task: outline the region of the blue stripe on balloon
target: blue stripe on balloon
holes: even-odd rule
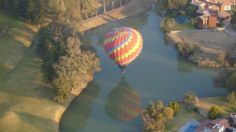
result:
[[[114,51],[116,49],[121,47],[126,44],[129,40],[131,35],[131,29],[130,28],[126,28],[128,29],[128,36],[126,40],[115,46],[109,49],[108,48],[108,53],[110,53]]]

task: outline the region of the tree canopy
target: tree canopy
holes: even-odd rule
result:
[[[82,43],[72,28],[65,24],[57,23],[53,23],[46,27],[40,31],[39,36],[38,43],[39,41],[38,51],[44,61],[42,67],[45,79],[50,82],[56,91],[56,95],[55,100],[60,103],[64,103],[65,100],[69,97],[71,90],[78,88],[83,88],[91,80],[93,73],[100,70],[99,61],[98,57],[97,57],[92,48]]]
[[[165,125],[166,121],[172,119],[174,115],[174,111],[169,107],[164,106],[162,101],[158,101],[154,103],[152,103],[144,110],[142,118],[143,118],[144,126],[144,132],[163,132],[165,129]]]

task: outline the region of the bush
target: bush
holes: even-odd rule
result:
[[[171,102],[167,105],[174,111],[174,115],[175,115],[179,112],[181,107],[179,103],[177,102]]]
[[[212,119],[220,118],[222,115],[222,111],[220,107],[221,106],[212,106],[208,113],[208,115],[207,115],[209,119],[214,120]]]
[[[187,92],[184,97],[183,101],[188,105],[192,105],[190,106],[197,104],[199,101],[198,97],[193,93],[191,92]]]

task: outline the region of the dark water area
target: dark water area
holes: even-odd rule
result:
[[[60,126],[60,132],[93,132],[97,131],[102,132],[137,132],[141,131],[142,125],[141,119],[138,113],[140,109],[148,105],[150,101],[162,100],[166,103],[170,101],[181,99],[187,91],[192,91],[200,97],[226,95],[227,91],[223,88],[216,88],[213,82],[213,78],[219,73],[219,69],[203,68],[192,64],[178,57],[176,51],[171,44],[165,42],[163,34],[160,30],[160,22],[162,18],[157,15],[154,11],[150,11],[123,20],[107,24],[91,30],[85,33],[87,43],[91,43],[96,49],[101,62],[102,71],[96,74],[94,80],[73,102],[69,109],[64,114]],[[144,42],[142,53],[140,55],[134,62],[130,64],[125,74],[121,74],[119,69],[107,56],[103,48],[103,35],[114,27],[119,27],[121,26],[129,26],[137,29],[142,34]]]

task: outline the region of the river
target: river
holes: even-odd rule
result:
[[[96,49],[101,61],[102,71],[96,74],[93,82],[89,84],[87,88],[74,100],[69,108],[63,115],[60,125],[60,132],[93,132],[97,131],[102,132],[139,132],[142,128],[142,124],[140,116],[138,114],[139,109],[148,105],[150,101],[162,100],[166,103],[170,101],[181,99],[187,91],[192,91],[200,97],[226,95],[227,91],[222,88],[215,88],[212,79],[218,74],[219,69],[202,68],[189,63],[183,59],[179,58],[175,50],[172,45],[168,43],[163,39],[163,35],[160,29],[159,25],[162,18],[158,16],[154,10],[153,10],[129,18],[104,25],[91,30],[85,33],[87,43],[91,43]],[[102,44],[104,34],[108,31],[115,27],[119,27],[121,26],[130,26],[138,30],[142,34],[144,41],[144,46],[141,54],[128,68],[125,74],[121,74],[118,68],[107,56],[103,49]]]

